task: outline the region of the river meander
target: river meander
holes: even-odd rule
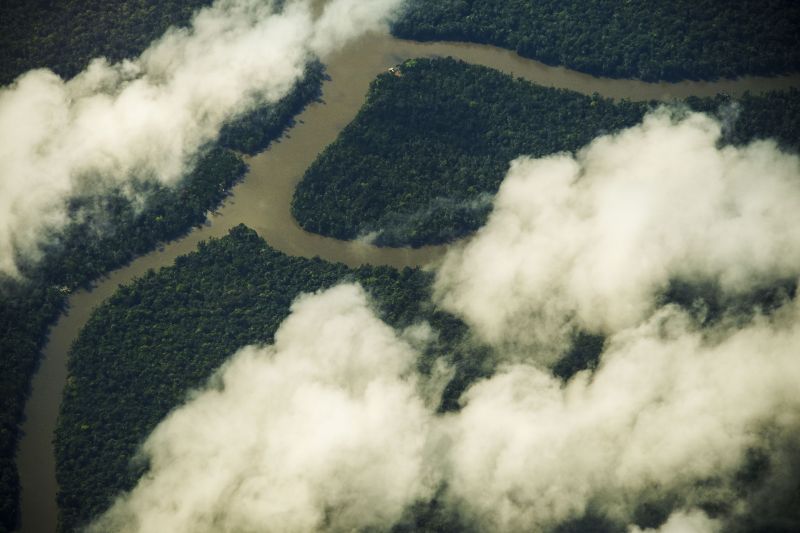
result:
[[[308,106],[284,137],[266,151],[247,160],[250,170],[218,211],[210,216],[208,223],[158,250],[140,257],[96,282],[91,290],[80,290],[69,296],[68,309],[51,329],[40,367],[33,380],[31,395],[26,405],[23,433],[17,458],[22,488],[22,531],[33,533],[55,531],[57,517],[55,467],[52,439],[66,376],[66,363],[69,347],[95,308],[112,294],[120,284],[127,283],[149,270],[171,265],[177,257],[195,250],[199,241],[226,235],[233,226],[243,223],[257,231],[271,246],[289,255],[320,258],[356,266],[364,263],[397,267],[430,265],[446,251],[443,246],[414,249],[377,248],[360,242],[346,242],[304,232],[292,216],[290,208],[293,192],[307,167],[354,117],[363,103],[370,81],[387,68],[411,57],[448,56],[497,69],[545,86],[559,87],[583,93],[635,100],[665,100],[690,96],[711,96],[721,91],[732,95],[800,86],[800,75],[771,78],[754,77],[710,82],[648,83],[639,81],[600,78],[522,58],[512,52],[491,46],[462,43],[420,43],[396,39],[387,35],[372,35],[362,38],[325,61],[331,80],[324,82],[322,102]]]

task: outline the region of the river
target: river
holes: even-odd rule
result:
[[[721,91],[731,95],[800,86],[800,75],[770,78],[756,77],[710,82],[648,83],[639,81],[599,78],[560,67],[551,67],[496,47],[463,43],[420,43],[396,39],[387,35],[369,35],[326,60],[330,80],[324,83],[322,101],[308,106],[285,136],[266,151],[247,160],[250,170],[218,211],[210,216],[207,224],[151,253],[142,256],[96,282],[91,290],[79,290],[70,296],[67,309],[51,329],[40,367],[33,379],[31,395],[27,403],[17,461],[21,480],[22,531],[28,533],[55,532],[57,519],[55,467],[52,439],[66,376],[66,363],[69,347],[95,308],[112,294],[120,284],[127,283],[149,270],[172,264],[176,257],[194,251],[199,241],[226,235],[233,226],[243,223],[257,231],[271,246],[289,255],[321,258],[354,266],[366,263],[399,267],[431,264],[441,257],[446,248],[394,249],[378,248],[359,242],[345,242],[304,232],[292,216],[290,208],[293,192],[307,167],[354,117],[363,103],[370,81],[389,67],[413,57],[450,56],[472,63],[491,67],[545,86],[559,87],[583,93],[635,100],[664,100],[689,96],[711,96]]]

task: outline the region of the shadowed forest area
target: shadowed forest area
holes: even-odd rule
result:
[[[719,2],[715,0],[681,0],[670,2],[654,0],[634,0],[622,2],[611,0],[582,1],[578,0],[407,0],[404,13],[393,25],[393,33],[399,37],[421,40],[450,40],[486,43],[514,50],[521,55],[552,65],[561,65],[591,74],[620,78],[637,78],[645,81],[732,78],[745,75],[773,75],[800,71],[800,4],[791,0]]]
[[[0,42],[0,84],[8,84],[27,70],[47,67],[65,79],[71,78],[85,68],[90,60],[96,57],[105,57],[112,62],[137,56],[171,26],[185,26],[198,8],[211,4],[213,0],[128,0],[109,2],[98,0],[6,0],[0,8]]]

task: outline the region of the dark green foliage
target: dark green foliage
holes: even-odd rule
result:
[[[602,515],[588,512],[583,517],[567,520],[553,529],[553,533],[621,533],[625,532],[627,528],[615,523]]]
[[[147,217],[141,225],[122,229],[115,237],[109,237],[118,244],[112,250],[81,235],[80,226],[72,226],[61,239],[55,255],[47,257],[42,268],[26,268],[29,279],[25,283],[0,278],[0,419],[0,532],[13,530],[17,520],[19,483],[14,458],[23,404],[47,328],[63,307],[65,298],[58,286],[68,283],[72,286],[84,284],[103,271],[123,263],[158,240],[170,237],[169,231],[161,234],[146,234]],[[66,79],[75,76],[93,57],[105,56],[112,60],[136,56],[171,25],[186,24],[197,7],[210,4],[210,0],[173,1],[133,0],[109,2],[94,0],[5,0],[0,5],[0,84],[7,84],[29,69],[47,66]],[[240,172],[222,161],[197,172],[209,179],[211,171],[220,173],[213,177],[222,183],[237,178]],[[184,232],[197,218],[195,211],[177,209],[169,212]],[[210,197],[206,202],[206,209],[217,204]],[[83,261],[85,250],[92,259]],[[127,237],[134,237],[134,243],[125,242]]]
[[[659,297],[659,305],[675,304],[683,308],[703,327],[709,327],[717,324],[722,320],[729,322],[733,320],[743,324],[751,320],[756,313],[770,314],[796,297],[797,281],[793,279],[776,280],[735,295],[726,294],[717,280],[694,280],[672,279],[667,287]]]
[[[785,451],[783,456],[774,461],[763,450],[755,449],[748,450],[745,462],[737,477],[738,492],[747,498],[751,511],[744,517],[729,525],[727,529],[734,533],[762,532],[767,533],[791,533],[800,530],[800,441],[796,433],[783,443]]]
[[[199,158],[194,169],[176,188],[168,188],[151,181],[136,185],[147,199],[144,209],[137,212],[120,191],[111,190],[70,200],[70,209],[79,221],[54,234],[45,248],[44,258],[40,262],[21,266],[26,281],[0,280],[0,351],[3,355],[0,364],[0,503],[0,532],[12,529],[18,514],[18,480],[14,460],[18,422],[21,417],[29,382],[45,339],[47,328],[55,321],[66,300],[65,292],[84,286],[97,277],[153,249],[161,242],[179,237],[192,227],[204,222],[207,212],[220,204],[229,189],[247,171],[244,162],[230,150],[211,145]],[[299,84],[290,96],[291,104],[280,103],[275,113],[264,108],[255,114],[258,125],[273,132],[271,136],[241,137],[240,132],[256,132],[247,116],[234,123],[226,140],[230,148],[248,152],[262,149],[281,133],[308,100],[299,100],[298,96],[313,98],[319,91],[320,77],[313,77],[307,82]]]
[[[70,209],[75,219],[80,219],[80,223],[72,223],[46,247],[44,260],[35,266],[29,277],[41,277],[50,282],[72,289],[84,284],[112,268],[127,263],[136,256],[151,250],[160,242],[178,237],[192,227],[203,223],[208,210],[220,204],[227,194],[227,189],[243,176],[246,170],[244,163],[231,151],[214,147],[200,157],[193,172],[176,188],[169,188],[153,182],[141,183],[137,187],[143,196],[148,198],[144,211],[138,213],[124,194],[114,189],[95,195],[70,199]]]
[[[585,332],[579,332],[575,337],[569,350],[557,361],[552,370],[554,375],[564,380],[570,379],[575,373],[586,369],[593,370],[597,367],[604,345],[605,338],[601,335],[590,334]]]
[[[275,139],[279,138],[285,129],[292,125],[292,118],[301,111],[308,103],[318,100],[321,96],[321,85],[326,76],[324,66],[318,61],[313,61],[306,67],[303,80],[295,85],[291,92],[275,104],[263,106],[248,114],[244,120],[232,120],[223,127],[219,135],[219,145],[250,155],[254,155],[264,150]]]
[[[458,508],[447,504],[444,495],[446,491],[446,486],[442,486],[430,501],[418,502],[412,505],[397,524],[391,529],[392,533],[434,532],[439,533],[475,533],[480,530],[468,519],[460,515]]]
[[[195,169],[178,189],[169,189],[152,184],[141,184],[142,188],[151,189],[150,200],[142,213],[135,213],[129,202],[118,192],[110,191],[105,195],[72,199],[71,207],[85,215],[80,223],[72,223],[49,244],[43,260],[35,265],[23,266],[25,281],[3,280],[0,289],[0,346],[0,428],[0,498],[2,502],[2,526],[10,530],[17,519],[18,482],[14,459],[18,427],[31,376],[36,366],[39,352],[44,343],[47,329],[61,311],[66,299],[65,292],[84,285],[105,272],[128,262],[135,256],[153,249],[158,242],[179,236],[189,228],[204,221],[206,211],[219,204],[227,188],[243,175],[245,168],[240,159],[228,151],[217,148],[208,151],[199,161]]]
[[[669,516],[677,506],[678,503],[675,497],[669,497],[661,496],[655,499],[646,499],[637,505],[633,512],[633,522],[641,528],[656,529],[662,526],[669,518]]]
[[[365,104],[355,119],[309,168],[294,195],[293,212],[304,229],[348,240],[381,229],[375,243],[388,246],[442,243],[474,231],[485,222],[493,196],[507,171],[510,160],[524,153],[536,156],[580,148],[601,132],[630,126],[642,119],[646,105],[584,96],[569,91],[540,87],[490,69],[449,59],[406,61],[401,78],[383,73],[372,84]]]
[[[797,288],[797,280],[789,279],[772,282],[735,296],[727,295],[716,281],[681,280],[676,278],[671,280],[668,286],[657,298],[659,305],[678,305],[689,313],[700,327],[711,327],[725,319],[730,326],[734,320],[744,324],[752,320],[756,313],[769,314],[780,308],[795,297]],[[556,363],[552,370],[554,375],[566,381],[579,371],[588,369],[593,371],[599,363],[605,340],[604,336],[580,331],[572,339],[572,345]]]
[[[792,88],[785,91],[774,91],[759,95],[746,94],[739,98],[734,99],[727,95],[718,95],[713,98],[688,97],[685,102],[691,109],[715,115],[722,120],[724,142],[736,145],[741,145],[759,139],[774,139],[783,150],[794,152],[800,151],[800,89]]]
[[[36,364],[36,358],[43,340],[44,324],[57,316],[63,304],[63,297],[56,288],[42,285],[29,287],[16,284],[3,284],[0,294],[0,532],[13,531],[18,515],[18,503],[19,481],[14,459],[18,433],[18,425],[30,377]]]
[[[597,75],[648,80],[712,79],[745,75],[767,75],[800,71],[800,4],[792,0],[741,0],[720,2],[716,0],[678,0],[669,2],[646,0],[407,0],[405,14],[393,25],[393,33],[398,36],[420,40],[455,40],[494,44],[552,65],[560,65]]]
[[[172,25],[184,26],[188,23],[193,13],[199,8],[211,4],[212,0],[119,0],[110,1],[98,0],[4,0],[0,6],[0,84],[7,84],[29,69],[47,67],[68,80],[83,70],[92,58],[104,56],[113,62],[137,56],[155,39],[161,36]]]
[[[347,240],[373,233],[377,245],[393,246],[443,243],[472,232],[483,224],[491,208],[492,198],[508,169],[509,161],[522,154],[537,156],[580,149],[598,135],[636,124],[654,103],[636,103],[585,96],[569,91],[541,87],[487,68],[448,59],[420,59],[407,61],[401,68],[403,76],[381,75],[372,83],[366,103],[357,116],[309,168],[296,191],[292,209],[300,224],[307,230]],[[723,94],[713,98],[687,98],[686,107],[716,115],[724,122],[724,143],[742,144],[760,138],[775,138],[784,150],[800,150],[800,90],[794,89],[757,96],[747,94],[737,100]]]
[[[272,106],[263,106],[248,114],[230,121],[223,129],[220,142],[207,147],[198,158],[192,171],[173,190],[151,181],[135,185],[146,199],[144,209],[137,211],[120,191],[112,189],[71,199],[68,206],[76,221],[50,235],[42,261],[20,265],[26,280],[0,279],[0,448],[0,533],[12,530],[17,520],[19,483],[14,458],[21,416],[31,376],[35,369],[48,327],[55,321],[66,301],[65,292],[86,285],[99,276],[156,247],[158,243],[178,237],[205,220],[206,213],[219,205],[230,186],[243,176],[246,167],[231,150],[252,154],[262,151],[291,124],[293,116],[320,94],[324,70],[320,63],[312,63],[306,71],[307,75],[284,99]],[[58,54],[36,56],[64,76],[74,75],[91,56],[103,53],[114,59],[136,55],[171,23],[187,22],[193,6],[210,2],[159,3],[139,2],[98,3],[61,2],[57,5],[33,7],[12,2],[2,6],[1,28],[27,14],[26,24],[39,20],[36,32],[56,31],[42,21],[64,27],[56,14],[68,9],[88,29],[74,34],[69,48],[57,47]],[[14,54],[1,54],[0,61],[2,78],[8,81],[27,68],[42,65],[24,56],[11,66],[4,62],[14,58]],[[122,49],[111,41],[123,38],[140,16],[147,16],[154,32],[141,32]],[[142,8],[128,18],[116,15],[115,8],[126,12]],[[0,34],[0,39],[14,39],[14,32]],[[104,6],[110,11],[97,13]]]
[[[272,249],[250,229],[238,225],[227,237],[201,244],[197,252],[178,258],[174,266],[151,272],[131,285],[123,287],[94,313],[74,345],[69,360],[69,378],[56,437],[56,447],[63,529],[69,531],[106,508],[117,491],[132,488],[146,465],[130,465],[138,445],[170,410],[184,401],[188,389],[199,387],[237,348],[252,343],[270,343],[279,324],[288,315],[291,302],[299,293],[319,290],[343,281],[359,281],[375,298],[382,318],[395,327],[403,328],[426,318],[440,334],[439,344],[431,349],[428,358],[446,351],[452,358],[479,357],[478,352],[468,352],[459,348],[465,325],[431,306],[429,296],[432,274],[406,268],[403,272],[386,267],[364,267],[353,269],[316,259],[292,258]],[[427,357],[420,361],[421,371],[431,366]]]

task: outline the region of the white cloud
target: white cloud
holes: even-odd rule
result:
[[[221,0],[196,14],[189,29],[171,29],[137,59],[113,65],[99,58],[73,79],[65,82],[48,70],[35,70],[22,75],[10,87],[0,89],[0,272],[15,274],[14,250],[36,258],[43,229],[62,226],[66,219],[64,200],[87,186],[84,178],[92,178],[91,188],[127,183],[132,177],[153,178],[172,185],[184,174],[201,145],[215,138],[224,121],[263,102],[274,102],[286,94],[303,72],[305,63],[315,54],[323,57],[364,32],[383,29],[386,18],[401,0],[372,0],[354,4],[351,0],[331,0],[319,19],[314,19],[308,0],[288,1],[282,11],[275,13],[271,2],[252,0]]]
[[[416,353],[370,312],[363,290],[356,286],[345,285],[296,301],[291,315],[278,330],[274,347],[246,347],[221,369],[208,390],[202,391],[160,424],[143,446],[152,466],[150,472],[129,495],[124,496],[89,529],[93,531],[169,531],[174,532],[351,530],[364,527],[386,528],[399,519],[406,506],[417,499],[429,497],[432,485],[423,467],[431,416],[418,396],[414,365]]]
[[[767,315],[754,311],[743,320],[723,320],[703,325],[677,305],[662,305],[656,298],[672,277],[715,280],[727,296],[798,274],[799,160],[764,142],[740,148],[719,148],[717,123],[697,114],[677,121],[662,111],[618,135],[599,139],[576,158],[565,156],[515,162],[502,188],[489,224],[463,249],[450,253],[437,279],[437,296],[507,357],[499,362],[495,374],[468,387],[457,413],[436,414],[435,401],[452,369],[440,366],[426,382],[415,373],[415,359],[436,333],[423,323],[398,334],[374,317],[359,289],[347,285],[301,300],[277,334],[275,347],[243,349],[220,373],[216,384],[173,413],[149,438],[144,448],[154,469],[95,525],[98,531],[249,529],[292,530],[389,529],[415,501],[430,497],[437,487],[439,504],[483,531],[544,531],[591,514],[638,533],[637,517],[643,505],[655,506],[661,532],[729,530],[748,520],[786,519],[787,494],[796,484],[800,443],[800,362],[800,301],[790,296]],[[602,331],[607,338],[597,370],[580,372],[565,383],[551,374],[541,350],[560,355],[569,343],[564,330],[575,326]],[[753,480],[742,481],[754,455],[766,458]],[[719,509],[712,517],[700,510]]]
[[[692,114],[679,120],[663,109],[646,117],[642,125],[597,139],[574,157],[567,154],[535,159],[516,159],[498,193],[490,220],[466,246],[449,254],[437,277],[436,296],[445,307],[462,316],[486,341],[510,350],[534,351],[539,360],[548,363],[557,358],[567,335],[576,328],[607,334],[636,324],[654,312],[657,297],[673,278],[717,281],[726,293],[741,293],[778,278],[800,275],[800,158],[780,152],[772,142],[760,141],[745,147],[718,148],[720,125],[706,115]]]
[[[545,370],[529,364],[504,365],[495,375],[473,385],[464,395],[460,412],[438,416],[429,400],[430,384],[421,383],[414,370],[419,353],[400,336],[374,316],[359,286],[345,285],[299,300],[277,334],[274,346],[241,349],[213,378],[208,389],[198,392],[157,427],[142,447],[152,468],[131,493],[122,496],[89,530],[94,531],[285,531],[389,529],[413,503],[430,497],[441,482],[446,488],[440,500],[482,531],[545,531],[591,511],[618,524],[631,524],[641,503],[665,501],[676,510],[660,530],[719,531],[726,520],[734,522],[752,510],[736,479],[752,449],[770,457],[769,475],[785,476],[800,425],[800,367],[795,359],[800,340],[800,305],[795,300],[770,317],[759,317],[740,330],[698,330],[684,311],[668,306],[640,325],[612,335],[595,374],[581,373],[564,385]],[[730,505],[730,509],[714,520],[692,509],[707,505]]]
[[[507,366],[491,378],[474,386],[465,394],[463,410],[451,420],[451,494],[466,505],[487,530],[517,531],[546,528],[582,515],[592,505],[625,524],[650,491],[688,505],[735,502],[738,498],[733,489],[734,476],[744,462],[747,450],[765,446],[764,428],[785,435],[796,434],[800,420],[800,398],[796,393],[800,378],[797,349],[800,344],[797,304],[793,303],[773,320],[761,319],[740,330],[722,333],[720,342],[710,341],[683,312],[669,306],[641,325],[613,335],[595,374],[581,373],[564,386],[546,371],[528,364]],[[702,482],[717,480],[719,484],[703,490]]]

